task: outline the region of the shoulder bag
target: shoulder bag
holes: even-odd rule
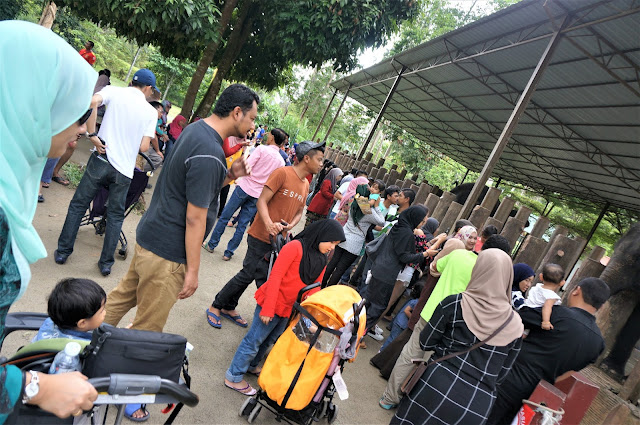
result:
[[[410,393],[422,376],[428,367],[432,365],[467,353],[478,348],[494,337],[509,324],[513,317],[514,313],[512,310],[512,313],[503,324],[484,340],[477,343],[465,350],[449,354],[428,363],[423,360],[413,360],[416,364],[414,368],[402,384],[400,389],[401,393],[405,395]]]

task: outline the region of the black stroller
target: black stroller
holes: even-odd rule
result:
[[[106,213],[108,206],[108,200],[109,192],[107,188],[102,187],[93,199],[91,207],[89,211],[82,219],[80,226],[89,225],[93,225],[95,229],[96,234],[102,236],[106,230]],[[155,168],[152,162],[148,156],[140,152],[139,155],[151,166],[151,171],[146,172],[136,167],[134,171],[133,177],[126,197],[124,218],[126,218],[137,205],[141,195],[147,186],[149,177],[153,176],[153,172]],[[120,246],[118,253],[121,259],[126,260],[128,252],[128,240],[122,230],[119,237]]]
[[[113,363],[116,343],[108,347],[103,343],[111,338],[118,338],[131,331],[127,329],[116,329],[108,326],[95,329],[92,342],[73,340],[86,347],[81,355],[84,365],[82,372],[91,378],[89,382],[95,387],[99,394],[92,409],[77,417],[61,419],[37,407],[18,403],[6,421],[7,424],[66,424],[83,425],[106,424],[108,405],[117,405],[115,424],[120,425],[124,416],[124,405],[131,403],[156,404],[168,404],[163,413],[172,412],[164,424],[172,424],[184,404],[193,408],[199,401],[198,396],[190,391],[190,377],[188,371],[188,359],[184,354],[186,340],[180,345],[180,336],[148,332],[157,339],[163,338],[175,344],[164,350],[173,349],[172,357],[178,361],[168,362],[167,368],[181,369],[177,375],[169,378],[147,374],[115,373],[92,373],[105,368],[105,363]],[[64,348],[69,339],[59,338],[41,340],[23,347],[8,360],[3,359],[3,365],[14,365],[23,370],[33,370],[46,373],[58,351]],[[46,318],[47,314],[35,313],[11,313],[7,315],[4,335],[19,330],[37,330]],[[135,370],[138,365],[132,351],[128,356],[117,356],[115,369],[121,368],[128,364],[124,369]],[[148,348],[143,343],[131,348],[135,348],[142,352],[146,350],[143,361],[149,363]],[[158,367],[156,373],[161,374],[165,373],[165,365]],[[100,359],[94,354],[101,349],[105,355]],[[95,367],[96,361],[100,363],[98,368]]]

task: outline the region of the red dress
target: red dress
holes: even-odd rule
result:
[[[320,190],[316,194],[312,200],[308,207],[308,211],[318,214],[318,215],[327,216],[330,208],[333,202],[334,194],[332,190],[331,181],[326,179],[322,182]]]

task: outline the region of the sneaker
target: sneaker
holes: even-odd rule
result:
[[[374,330],[376,334],[381,335],[383,334],[383,330],[377,325],[376,324]]]
[[[382,341],[384,338],[384,336],[380,334],[375,333],[375,332],[370,331],[366,334],[370,337],[377,341]]]

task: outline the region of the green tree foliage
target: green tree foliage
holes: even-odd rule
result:
[[[235,79],[261,85],[266,82],[277,83],[285,79],[277,77],[280,72],[290,72],[291,66],[297,64],[316,66],[330,61],[336,70],[345,71],[353,69],[357,62],[355,54],[367,47],[378,46],[396,31],[400,22],[410,17],[415,7],[415,0],[371,0],[361,1],[331,0],[309,1],[272,0],[263,2],[252,2],[251,10],[244,20],[238,19],[232,26],[232,30],[224,36],[226,40],[231,40],[234,31],[243,31],[249,22],[253,27],[246,40],[239,45],[230,42],[216,55],[224,62],[226,48],[232,48],[235,56],[233,67],[220,69],[216,73],[225,72],[221,77],[217,76],[207,95],[198,108],[198,115],[208,113],[219,91],[219,82],[222,77],[227,78],[227,71]],[[268,60],[269,66],[250,66]],[[266,76],[257,77],[259,72],[266,72]],[[243,63],[250,63],[248,67],[243,67]],[[240,1],[239,9],[244,6]],[[250,46],[245,52],[245,46]]]
[[[181,89],[186,91],[185,82],[188,82],[187,78],[194,72],[195,66],[192,62],[164,56],[154,49],[150,55],[150,66],[153,70],[157,79],[157,86],[162,93],[162,98],[167,99],[170,93],[179,93]],[[175,99],[176,95],[170,98]]]
[[[160,49],[163,54],[180,58],[196,58],[202,48],[216,37],[215,29],[219,12],[216,2],[209,0],[165,0],[161,3],[154,0],[56,0],[58,6],[69,6],[78,17],[89,19],[96,24],[107,25],[114,29],[117,34],[140,45],[147,44],[152,44]]]
[[[2,0],[0,3],[0,20],[8,20],[15,19],[23,10],[23,2],[19,0]]]

